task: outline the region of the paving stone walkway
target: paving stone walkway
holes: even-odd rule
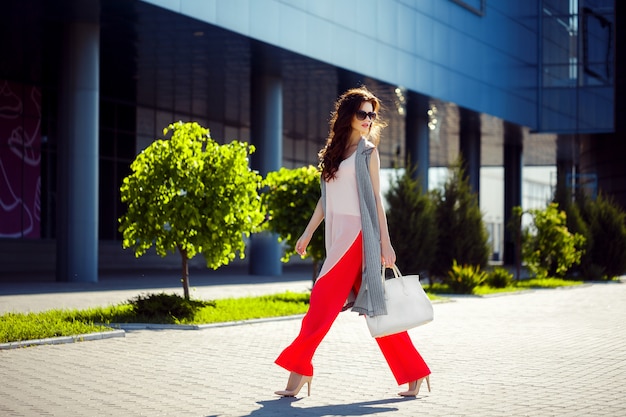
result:
[[[272,391],[284,388],[288,374],[272,363],[277,354],[298,334],[300,319],[284,320],[198,330],[144,330],[127,332],[125,337],[61,345],[50,345],[0,351],[0,416],[261,416],[542,416],[626,416],[626,283],[599,283],[571,289],[543,290],[488,298],[456,297],[450,302],[435,304],[435,322],[409,332],[432,371],[430,393],[424,384],[418,398],[404,400],[374,341],[370,337],[363,319],[352,313],[342,313],[319,349],[314,360],[316,370],[310,398],[305,389],[294,399],[276,397]],[[5,308],[10,308],[12,296],[21,304],[28,294],[0,295]],[[306,285],[303,280],[281,285]]]

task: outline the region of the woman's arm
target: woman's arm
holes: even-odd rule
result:
[[[372,153],[370,160],[370,173],[371,181],[376,202],[377,211],[379,222],[381,245],[381,261],[383,265],[390,267],[394,265],[396,261],[396,255],[391,243],[388,229],[387,220],[380,189],[380,162],[378,150],[375,148]]]
[[[311,239],[313,234],[324,218],[324,214],[323,212],[321,198],[320,198],[317,203],[314,211],[305,230],[301,236],[296,243],[295,250],[296,248],[296,252],[302,256],[306,255],[306,249]]]

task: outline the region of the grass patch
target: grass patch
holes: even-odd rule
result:
[[[177,295],[169,294],[151,294],[134,298],[123,304],[104,308],[94,308],[73,312],[77,319],[89,322],[109,324],[114,323],[145,323],[168,324],[205,324],[261,318],[302,314],[307,311],[310,297],[309,293],[300,293],[287,292],[279,294],[263,296],[221,299],[213,301],[187,300]]]
[[[300,293],[286,292],[281,294],[255,297],[231,298],[213,301],[187,300],[177,295],[167,294],[157,294],[141,295],[119,305],[78,310],[54,310],[38,313],[9,313],[0,316],[0,343],[13,342],[62,336],[68,336],[112,330],[107,325],[114,323],[196,324],[203,324],[292,315],[305,313],[308,309],[310,293]]]
[[[581,285],[585,282],[581,280],[574,280],[555,278],[536,279],[513,281],[509,286],[502,288],[493,288],[486,285],[481,285],[474,288],[473,295],[486,295],[511,292],[522,291],[530,289],[551,289],[560,287]],[[426,291],[436,294],[451,294],[453,293],[446,284],[438,283],[434,283],[433,285],[425,286]]]
[[[575,286],[580,285],[585,282],[581,280],[575,280],[555,278],[545,278],[543,279],[532,279],[516,281],[516,287],[521,288],[541,288],[545,289],[570,286]]]
[[[62,310],[51,310],[40,313],[10,313],[0,316],[0,343],[4,343],[55,337],[77,335],[112,330],[108,327],[76,319],[74,312]]]
[[[215,301],[215,306],[201,309],[196,314],[192,322],[187,324],[204,324],[252,319],[286,316],[298,314],[304,314],[308,310],[310,293],[295,293],[287,292],[282,294],[267,296],[221,299]]]
[[[262,318],[277,317],[298,314],[304,314],[308,310],[310,293],[287,293],[269,296],[215,300],[215,308],[204,308],[197,313],[193,321],[185,324],[200,324],[233,321]],[[444,297],[436,296],[432,296],[431,299],[441,299]]]
[[[310,293],[300,293],[286,292],[280,294],[252,297],[219,299],[214,301],[186,300],[179,296],[166,293],[141,295],[119,305],[78,310],[54,310],[38,313],[11,313],[0,315],[0,343],[4,343],[64,336],[72,336],[90,333],[109,331],[111,323],[197,324],[205,324],[304,314],[309,306]],[[513,291],[529,288],[552,288],[565,285],[579,285],[582,281],[547,279],[515,282],[514,286],[501,289],[492,289],[482,286],[477,289],[478,294]],[[424,287],[432,301],[445,298],[437,294],[450,293],[446,285],[439,284]]]

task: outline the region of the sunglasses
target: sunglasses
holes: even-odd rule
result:
[[[355,115],[358,120],[365,120],[367,116],[368,117],[373,121],[375,120],[377,116],[376,112],[366,112],[362,110],[357,110],[359,111],[356,111]]]

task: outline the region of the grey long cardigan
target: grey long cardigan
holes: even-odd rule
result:
[[[358,294],[352,293],[348,299],[347,306],[352,305],[352,311],[370,316],[387,315],[383,284],[381,278],[381,251],[379,222],[375,198],[369,170],[369,165],[371,154],[375,147],[363,137],[357,147],[356,154],[355,167],[361,217],[363,244],[364,262],[362,281]],[[322,178],[321,183],[322,207],[325,215],[326,211],[326,199],[325,182]]]

